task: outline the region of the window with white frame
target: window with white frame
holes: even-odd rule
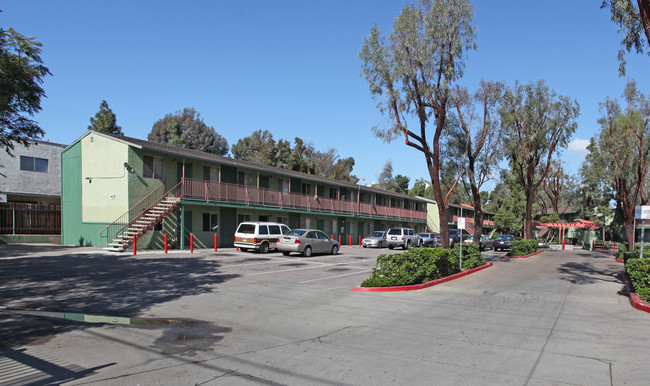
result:
[[[48,173],[48,159],[26,156],[20,156],[20,170],[39,172],[44,173]]]
[[[202,220],[202,230],[205,232],[216,232],[218,227],[218,213],[203,213]]]
[[[143,162],[144,165],[143,170],[143,176],[146,178],[153,178],[163,180],[164,176],[164,162],[162,158],[147,155],[143,155]]]

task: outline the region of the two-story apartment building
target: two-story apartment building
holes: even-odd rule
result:
[[[60,156],[66,145],[40,140],[31,140],[29,147],[18,144],[14,144],[13,157],[4,151],[0,151],[0,174],[4,175],[0,177],[0,202],[12,202],[42,204],[59,204],[61,192],[60,171]]]
[[[128,247],[134,235],[139,248],[162,248],[164,235],[168,235],[168,242],[182,248],[187,248],[191,234],[196,247],[213,247],[215,235],[219,247],[232,246],[236,226],[243,221],[274,221],[287,224],[291,228],[307,227],[316,228],[341,239],[343,244],[376,230],[397,226],[408,226],[423,232],[426,226],[426,202],[420,199],[388,191],[192,150],[123,136],[89,131],[62,152],[62,176],[63,244],[106,246],[123,239],[123,247]]]

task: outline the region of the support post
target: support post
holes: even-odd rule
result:
[[[168,236],[166,233],[164,236],[164,253],[167,254],[168,252]]]
[[[185,212],[184,205],[181,205],[181,212],[180,225],[179,223],[180,229],[180,249],[184,251],[185,244],[184,244],[185,224]]]

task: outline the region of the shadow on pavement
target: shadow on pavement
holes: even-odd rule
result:
[[[603,266],[596,268],[590,263],[583,263],[569,262],[559,266],[558,271],[563,275],[560,279],[566,280],[574,284],[578,284],[582,285],[587,284],[592,284],[601,281],[616,283],[621,283],[620,275],[621,267],[613,265],[611,267]]]
[[[79,253],[72,255],[63,255],[40,258],[0,259],[0,306],[8,309],[52,311],[130,317],[135,316],[157,304],[167,302],[186,296],[197,295],[213,291],[215,285],[232,279],[240,275],[226,275],[219,272],[220,265],[217,261],[183,256],[176,257],[142,258],[120,255],[97,255]],[[74,329],[85,328],[86,324],[66,323],[16,315],[1,315],[0,320],[0,346],[22,344],[45,339],[57,333]],[[183,315],[170,315],[170,317],[180,317]]]

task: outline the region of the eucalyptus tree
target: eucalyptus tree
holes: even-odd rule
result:
[[[505,136],[508,140],[502,142],[504,146],[512,167],[523,188],[526,199],[526,208],[523,226],[524,238],[529,239],[533,238],[532,222],[533,206],[536,200],[538,189],[547,177],[552,165],[553,155],[562,148],[566,148],[571,137],[577,127],[576,119],[579,114],[579,105],[576,101],[564,96],[559,96],[542,81],[525,85],[515,84],[514,88],[506,91],[502,100],[500,111],[502,124],[505,131]]]
[[[443,197],[440,179],[440,143],[447,125],[448,102],[454,83],[462,77],[468,52],[476,48],[473,4],[468,0],[423,0],[416,4],[406,4],[394,22],[393,29],[387,37],[382,35],[377,25],[373,26],[368,37],[364,39],[360,55],[363,64],[362,72],[381,113],[388,116],[388,126],[374,126],[373,133],[388,143],[402,136],[406,145],[423,153],[439,208],[439,216],[443,246],[448,247],[448,203]],[[411,117],[415,118],[413,130],[409,121]]]
[[[228,154],[228,144],[226,139],[216,132],[214,128],[205,123],[198,112],[193,108],[186,108],[173,114],[167,114],[161,119],[155,122],[148,136],[148,140],[152,142],[163,143],[185,148],[193,149],[224,156]]]
[[[116,120],[116,116],[109,106],[106,100],[102,100],[99,110],[95,115],[96,116],[90,118],[90,125],[88,126],[88,130],[92,130],[100,132],[110,133],[122,135],[123,133],[120,126],[117,125]]]
[[[505,85],[500,82],[489,82],[481,81],[479,89],[474,95],[470,95],[466,88],[455,88],[453,95],[453,100],[456,107],[457,121],[455,133],[458,138],[453,142],[457,151],[465,156],[464,172],[462,181],[470,193],[473,202],[475,227],[474,238],[474,244],[480,244],[480,236],[483,232],[483,210],[480,190],[484,183],[491,179],[493,171],[503,157],[503,153],[501,145],[503,141],[498,109],[498,104],[505,90]]]
[[[625,225],[627,239],[633,247],[635,206],[647,204],[650,199],[650,174],[648,170],[650,166],[650,101],[647,96],[639,92],[634,81],[629,81],[626,86],[623,95],[626,105],[624,110],[617,100],[608,98],[601,105],[602,116],[599,120],[600,130],[596,138],[591,141],[587,158],[588,165],[585,171],[592,174],[599,173],[601,178],[613,192],[623,221]]]
[[[233,158],[255,162],[266,165],[276,166],[277,162],[277,153],[276,142],[273,137],[272,133],[267,130],[258,130],[246,137],[239,139],[236,144],[232,145],[231,152]]]
[[[619,69],[619,75],[624,76],[625,72],[626,62],[624,57],[625,53],[633,50],[640,54],[647,51],[650,56],[650,0],[603,0],[600,8],[609,8],[611,12],[611,19],[620,27],[618,32],[623,32],[623,37],[621,43],[622,48],[618,51]]]
[[[0,27],[0,148],[4,147],[5,151],[11,155],[15,144],[29,146],[29,139],[40,137],[45,133],[31,117],[41,110],[41,99],[45,97],[45,92],[41,85],[46,76],[51,74],[48,68],[44,66],[40,56],[42,44],[33,37],[27,37],[10,28],[5,30]]]
[[[547,178],[542,181],[538,195],[544,204],[544,211],[551,209],[553,213],[563,213],[573,204],[577,196],[575,178],[566,173],[566,166],[564,162],[558,158],[551,160],[551,166]]]

